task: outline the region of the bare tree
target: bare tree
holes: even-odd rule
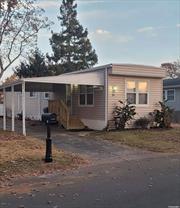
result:
[[[38,7],[35,0],[0,0],[0,79],[6,70],[20,57],[24,55],[34,49],[37,42],[37,35],[40,30],[46,28],[50,27],[51,23],[47,17],[43,16],[44,10]]]
[[[169,77],[172,78],[180,78],[180,59],[178,59],[178,60],[172,63],[165,63],[161,64],[161,67],[165,69],[166,70]]]

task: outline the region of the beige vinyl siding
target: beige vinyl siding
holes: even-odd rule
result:
[[[161,78],[165,77],[165,70],[162,69],[157,67],[138,66],[127,66],[113,65],[112,70],[112,74],[117,75],[129,76],[140,77],[148,77]]]
[[[94,89],[94,105],[92,106],[79,106],[79,92],[78,87],[76,87],[73,89],[72,100],[72,114],[77,116],[81,119],[98,120],[104,120],[105,118],[105,93],[104,89]]]
[[[136,109],[137,114],[136,117],[138,117],[147,116],[149,112],[151,112],[156,108],[158,108],[158,102],[161,101],[162,101],[162,96],[163,84],[162,79],[158,78],[141,78],[133,77],[115,76],[109,75],[108,82],[109,87],[108,92],[108,120],[110,120],[113,118],[112,114],[115,107],[118,103],[118,99],[119,100],[125,101],[126,97],[126,93],[125,86],[126,80],[130,79],[131,80],[147,80],[149,84],[149,104],[145,106],[138,106],[137,104]],[[113,97],[112,92],[112,86],[117,86],[117,91],[114,95]]]

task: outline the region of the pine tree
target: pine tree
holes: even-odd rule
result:
[[[88,31],[87,29],[83,29],[83,27],[79,22],[77,18],[77,5],[74,0],[63,0],[61,5],[60,8],[60,15],[58,18],[61,24],[62,29],[60,33],[52,33],[52,38],[50,39],[50,43],[52,47],[53,52],[53,56],[51,58],[55,63],[59,65],[60,71],[67,72],[72,71],[81,70],[92,67],[93,66],[98,62],[98,58],[94,49],[93,49],[89,39],[88,38]]]
[[[32,55],[28,57],[28,61],[26,62],[21,62],[19,66],[15,68],[15,74],[20,78],[25,77],[23,78],[30,77],[38,77],[47,76],[51,75],[52,72],[49,69],[49,68],[46,63],[44,55],[37,49],[36,50]]]

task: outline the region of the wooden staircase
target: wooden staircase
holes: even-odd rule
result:
[[[71,116],[68,108],[66,104],[61,100],[49,100],[48,106],[49,110],[49,112],[54,113],[57,115],[57,119],[58,121],[65,129],[70,130],[77,130],[84,129],[85,127],[85,126],[81,120],[76,116]]]

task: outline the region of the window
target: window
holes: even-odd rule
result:
[[[30,94],[30,98],[35,98],[36,96],[36,92],[32,92],[31,90]]]
[[[94,104],[94,91],[93,86],[80,85],[79,92],[79,104],[82,106],[90,106]]]
[[[49,99],[49,93],[48,92],[44,92],[44,99]]]
[[[175,89],[167,89],[169,90],[164,90],[163,93],[163,99],[169,101],[174,101],[175,99]]]
[[[147,105],[148,103],[148,81],[138,81],[130,80],[126,82],[126,97],[128,101],[132,104],[141,105]]]

